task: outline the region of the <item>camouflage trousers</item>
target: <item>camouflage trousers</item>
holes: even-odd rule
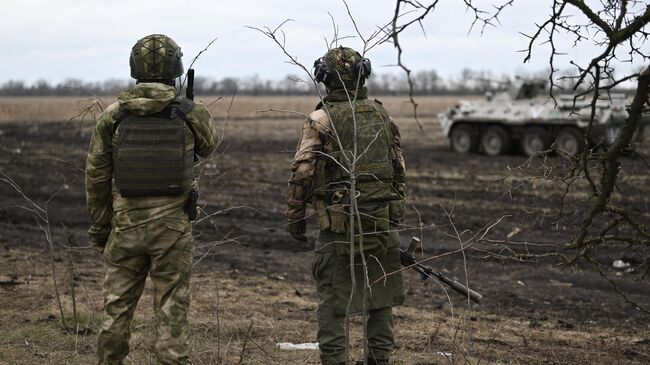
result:
[[[144,289],[148,273],[154,285],[154,306],[157,322],[157,334],[155,344],[155,354],[159,364],[189,364],[188,336],[189,326],[187,317],[190,303],[190,281],[193,253],[193,243],[190,224],[186,217],[165,217],[144,225],[124,230],[113,229],[104,252],[105,264],[105,275],[103,288],[104,306],[103,320],[99,334],[97,355],[99,364],[120,364],[129,353],[130,325],[139,299]]]
[[[345,332],[345,317],[337,307],[337,295],[334,283],[338,257],[333,245],[322,244],[328,242],[333,242],[345,238],[327,231],[321,231],[318,240],[312,268],[312,273],[317,286],[317,292],[319,300],[317,310],[318,325],[317,330],[317,339],[319,343],[320,356],[322,365],[334,365],[343,363],[347,360],[345,356],[346,339]],[[394,346],[394,326],[391,306],[368,310],[367,326],[368,342],[370,353],[370,359],[388,361]]]

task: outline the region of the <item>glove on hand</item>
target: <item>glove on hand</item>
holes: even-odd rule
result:
[[[300,242],[305,243],[308,241],[305,235],[306,229],[306,223],[304,219],[300,219],[302,220],[294,221],[290,222],[286,227],[286,229],[291,235],[294,239]]]
[[[92,225],[88,231],[89,238],[92,245],[90,249],[99,253],[103,253],[105,247],[109,237],[111,230],[111,225],[102,227],[94,225]]]
[[[105,244],[99,244],[95,242],[91,242],[92,245],[91,246],[89,249],[96,252],[102,255],[105,249]]]

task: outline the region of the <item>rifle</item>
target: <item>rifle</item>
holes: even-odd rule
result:
[[[190,192],[189,196],[184,208],[188,216],[189,222],[194,222],[197,217],[197,208],[198,192],[196,188],[193,188]],[[195,73],[193,68],[189,68],[187,72],[186,98],[193,101],[194,99],[194,77]],[[192,127],[190,122],[186,123],[190,128],[193,135],[197,135]],[[198,162],[198,156],[195,150],[194,155],[194,162]]]
[[[421,241],[416,237],[412,237],[408,247],[405,251],[400,249],[400,257],[401,265],[405,267],[409,267],[421,274],[422,282],[429,278],[433,277],[450,286],[455,291],[477,303],[480,303],[482,296],[481,294],[469,288],[457,281],[446,277],[440,273],[434,272],[432,268],[423,265],[417,262],[414,255],[414,251]]]
[[[186,93],[186,97],[191,100],[194,100],[194,69],[190,68],[187,72],[187,82]]]

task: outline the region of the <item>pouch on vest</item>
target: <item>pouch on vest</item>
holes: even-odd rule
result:
[[[348,219],[348,213],[346,212],[346,208],[343,204],[337,203],[339,204],[334,204],[327,207],[327,211],[329,216],[330,222],[330,230],[336,233],[342,234],[347,232],[346,227]]]
[[[161,112],[146,116],[138,116],[124,111],[116,121],[119,134],[117,144],[114,149],[114,176],[117,188],[123,197],[165,196],[174,196],[181,195],[192,179],[194,158],[193,151],[185,149],[185,121],[182,114],[174,107],[169,107]]]
[[[345,196],[344,192],[340,190],[336,190],[330,197],[331,203],[327,207],[327,211],[330,222],[330,230],[336,233],[343,234],[347,232],[347,223],[349,215],[348,213],[349,209],[349,205],[344,205]]]
[[[320,230],[327,230],[331,228],[331,223],[329,215],[327,210],[327,206],[325,202],[321,200],[317,200],[313,202],[313,207],[316,213],[318,220]]]
[[[349,183],[351,178],[350,171],[354,171],[358,196],[356,200],[360,203],[380,202],[392,199],[391,186],[393,178],[393,161],[391,153],[393,140],[388,114],[376,103],[365,99],[355,101],[353,110],[348,102],[330,102],[326,103],[332,123],[332,129],[337,132],[330,136],[334,150],[328,153],[329,157],[334,162],[329,164],[330,168],[326,169],[326,185],[333,183]],[[350,165],[354,161],[354,170]],[[357,156],[352,152],[356,150]]]

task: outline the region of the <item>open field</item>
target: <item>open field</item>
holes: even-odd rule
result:
[[[14,122],[18,121],[33,122],[57,122],[66,121],[71,119],[80,120],[83,113],[91,103],[97,102],[99,106],[104,107],[116,101],[116,97],[101,97],[90,96],[86,97],[0,97],[0,122]],[[288,114],[276,113],[261,113],[261,111],[272,109],[298,111],[307,114],[315,108],[319,98],[298,96],[299,97],[271,96],[256,97],[252,96],[236,96],[236,102],[233,102],[230,112],[231,119],[285,118]],[[433,117],[437,113],[444,110],[457,101],[459,97],[447,96],[427,97],[419,99],[419,114],[424,117]],[[228,113],[228,109],[232,96],[197,96],[196,100],[201,102],[208,106],[211,113],[218,120],[224,120]],[[394,116],[404,116],[412,114],[412,106],[407,98],[401,97],[389,96],[380,98]],[[89,113],[86,118],[92,118]]]
[[[556,250],[571,237],[589,195],[572,193],[564,218],[557,215],[563,186],[545,179],[529,179],[529,175],[544,173],[539,160],[531,160],[529,170],[516,169],[527,161],[521,156],[484,157],[452,154],[434,116],[459,100],[452,97],[418,99],[423,131],[410,116],[410,106],[403,97],[381,98],[400,125],[407,165],[409,211],[402,235],[404,244],[411,235],[424,235],[424,256],[442,256],[428,263],[451,277],[466,280],[484,295],[484,304],[470,306],[453,293],[448,298],[438,284],[420,284],[417,275],[407,273],[407,304],[395,310],[398,343],[393,364],[497,363],[502,364],[650,364],[650,316],[627,304],[592,265],[581,261],[567,268],[554,258],[528,263],[488,254],[500,251],[494,242],[508,240],[508,247],[540,254]],[[274,112],[257,112],[271,108],[309,113],[318,101],[314,98],[235,97],[227,126],[225,121],[230,98],[204,97],[225,136],[216,156],[202,165],[201,202],[207,212],[225,211],[197,225],[192,312],[192,359],[195,364],[318,364],[317,351],[283,352],[274,348],[276,342],[315,342],[316,297],[311,276],[311,248],[295,243],[283,229],[284,197],[290,162],[301,125],[300,117]],[[56,250],[55,263],[68,324],[72,323],[72,305],[69,281],[69,260],[73,263],[76,303],[83,334],[61,330],[44,238],[28,212],[17,208],[23,201],[9,186],[0,182],[0,364],[92,364],[101,308],[102,263],[100,255],[86,250]],[[68,121],[89,103],[77,98],[0,98],[0,170],[13,178],[31,198],[42,204],[59,189],[47,206],[56,243],[65,243],[63,223],[77,246],[86,246],[87,217],[83,187],[83,165],[93,123],[90,117]],[[626,202],[632,211],[650,225],[650,177],[642,161],[629,158],[624,160],[624,176],[617,199]],[[151,364],[153,332],[152,288],[149,282],[133,324],[129,364]],[[635,302],[650,303],[648,279],[637,280],[634,273],[616,272],[610,264],[623,256],[616,247],[595,252],[598,261]],[[459,248],[456,230],[464,243],[494,224],[483,240],[462,253],[444,255]],[[360,319],[354,317],[354,356],[360,358]],[[309,237],[316,238],[316,221],[308,221]],[[236,243],[209,244],[223,239],[236,239]],[[561,167],[563,160],[555,155],[550,162]],[[647,155],[650,145],[646,140],[640,150]]]

